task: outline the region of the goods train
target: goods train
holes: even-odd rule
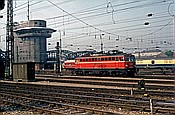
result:
[[[86,56],[79,57],[74,60],[71,60],[65,61],[64,66],[63,64],[64,69],[71,71],[73,74],[80,75],[135,75],[136,71],[135,64],[136,64],[135,60],[135,56],[130,54],[120,53],[115,53],[111,54],[107,53],[109,54],[93,54]]]

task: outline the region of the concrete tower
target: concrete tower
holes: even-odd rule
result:
[[[26,21],[19,23],[21,24],[16,23],[14,27],[14,35],[15,39],[14,48],[14,62],[18,63],[21,62],[34,62],[38,63],[43,64],[46,62],[46,38],[52,37],[51,36],[51,34],[57,30],[55,30],[50,28],[46,28],[46,21],[42,20],[28,20],[30,21]]]

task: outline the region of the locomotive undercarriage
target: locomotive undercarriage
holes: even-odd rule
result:
[[[74,69],[76,70],[72,70],[72,74],[79,75],[85,75],[83,76],[89,75],[104,76],[122,76],[120,75],[125,76],[134,76],[135,74],[135,69],[94,69],[96,70],[92,69]]]
[[[155,68],[137,68],[136,72],[137,70],[137,74],[142,74],[140,73],[148,72],[152,74],[163,74],[163,75],[171,73],[173,73],[171,74],[175,73],[175,68],[174,67],[170,68],[164,67],[159,67]]]

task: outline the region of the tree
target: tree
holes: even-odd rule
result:
[[[166,51],[165,50],[165,54],[169,57],[173,57],[173,52],[170,50]]]

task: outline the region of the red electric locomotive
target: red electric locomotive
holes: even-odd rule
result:
[[[67,60],[66,62],[65,60],[63,67],[68,70],[74,70],[75,68],[75,60]]]
[[[64,67],[66,69],[71,69],[73,73],[74,71],[76,75],[135,75],[136,71],[135,64],[135,58],[133,55],[129,54],[121,53],[123,54],[115,54],[111,55],[107,54],[98,55],[94,54],[94,55],[85,56],[77,58],[76,58],[74,63],[66,61]]]

